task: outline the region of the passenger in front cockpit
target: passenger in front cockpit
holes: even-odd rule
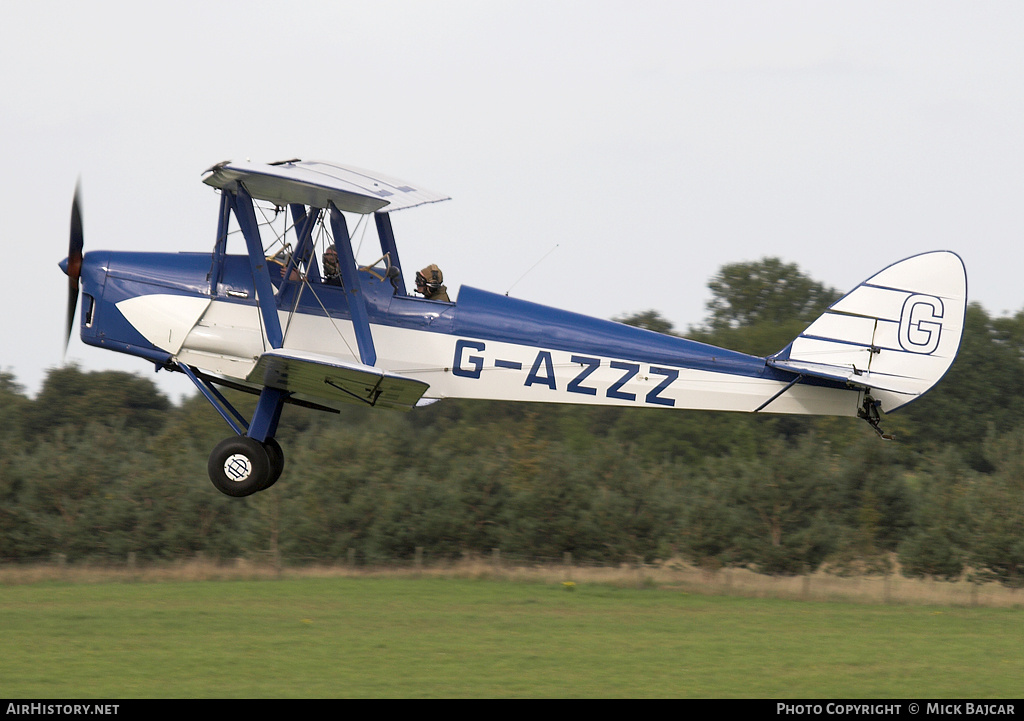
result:
[[[337,252],[335,246],[331,244],[324,252],[322,257],[323,283],[338,286],[342,285]]]

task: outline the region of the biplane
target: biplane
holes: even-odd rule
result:
[[[835,303],[785,348],[769,357],[756,357],[607,320],[598,319],[463,285],[453,301],[428,299],[410,291],[394,235],[390,214],[449,199],[444,195],[384,175],[332,163],[291,160],[273,163],[223,162],[206,170],[203,180],[221,195],[217,229],[211,252],[85,252],[78,188],[72,207],[69,255],[60,265],[69,278],[68,338],[78,311],[81,340],[86,344],[135,356],[188,377],[233,431],[212,450],[207,467],[214,486],[229,496],[246,496],[273,486],[284,469],[284,454],[274,435],[286,404],[337,412],[352,403],[404,411],[441,398],[462,398],[750,412],[860,416],[882,436],[881,417],[920,397],[944,375],[958,352],[966,309],[966,276],[961,258],[949,251],[926,252],[888,266]],[[381,257],[368,265],[358,263],[354,244],[373,224]],[[224,393],[225,387],[257,394],[254,412],[243,416]],[[245,252],[229,252],[228,240],[241,234]],[[325,270],[324,253],[338,256],[330,271]]]

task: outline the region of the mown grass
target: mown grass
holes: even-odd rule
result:
[[[579,583],[570,591],[562,584],[429,577],[415,578],[367,577],[231,581],[75,584],[48,582],[0,587],[0,696],[25,698],[560,697],[933,698],[1011,698],[1019,695],[1024,671],[1024,613],[1021,609],[867,605],[693,595],[674,591]]]

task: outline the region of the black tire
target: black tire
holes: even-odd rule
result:
[[[267,486],[271,471],[271,463],[266,450],[262,444],[246,436],[233,436],[219,443],[211,453],[208,463],[208,472],[213,485],[224,494],[234,497],[244,497],[263,489]]]
[[[280,477],[285,466],[285,461],[283,451],[279,443],[273,438],[267,438],[263,445],[268,457],[270,469],[266,485],[260,490],[264,490],[274,485]]]

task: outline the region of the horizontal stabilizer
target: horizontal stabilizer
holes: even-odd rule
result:
[[[293,393],[325,403],[364,403],[371,406],[408,411],[415,406],[428,388],[428,384],[418,380],[384,371],[378,368],[357,363],[340,361],[330,356],[291,350],[275,349],[261,355],[256,365],[246,378],[248,382]]]
[[[767,359],[769,365],[799,374],[844,381],[851,385],[869,390],[885,412],[889,412],[926,392],[947,372],[958,352],[963,331],[967,300],[966,273],[961,259],[950,251],[936,251],[915,256],[891,265],[860,285],[835,303],[783,351]]]
[[[870,390],[884,390],[899,394],[911,396],[919,395],[921,391],[908,389],[902,377],[889,378],[883,374],[857,370],[836,366],[804,362],[794,362],[770,359],[768,365],[808,376],[841,381]]]

